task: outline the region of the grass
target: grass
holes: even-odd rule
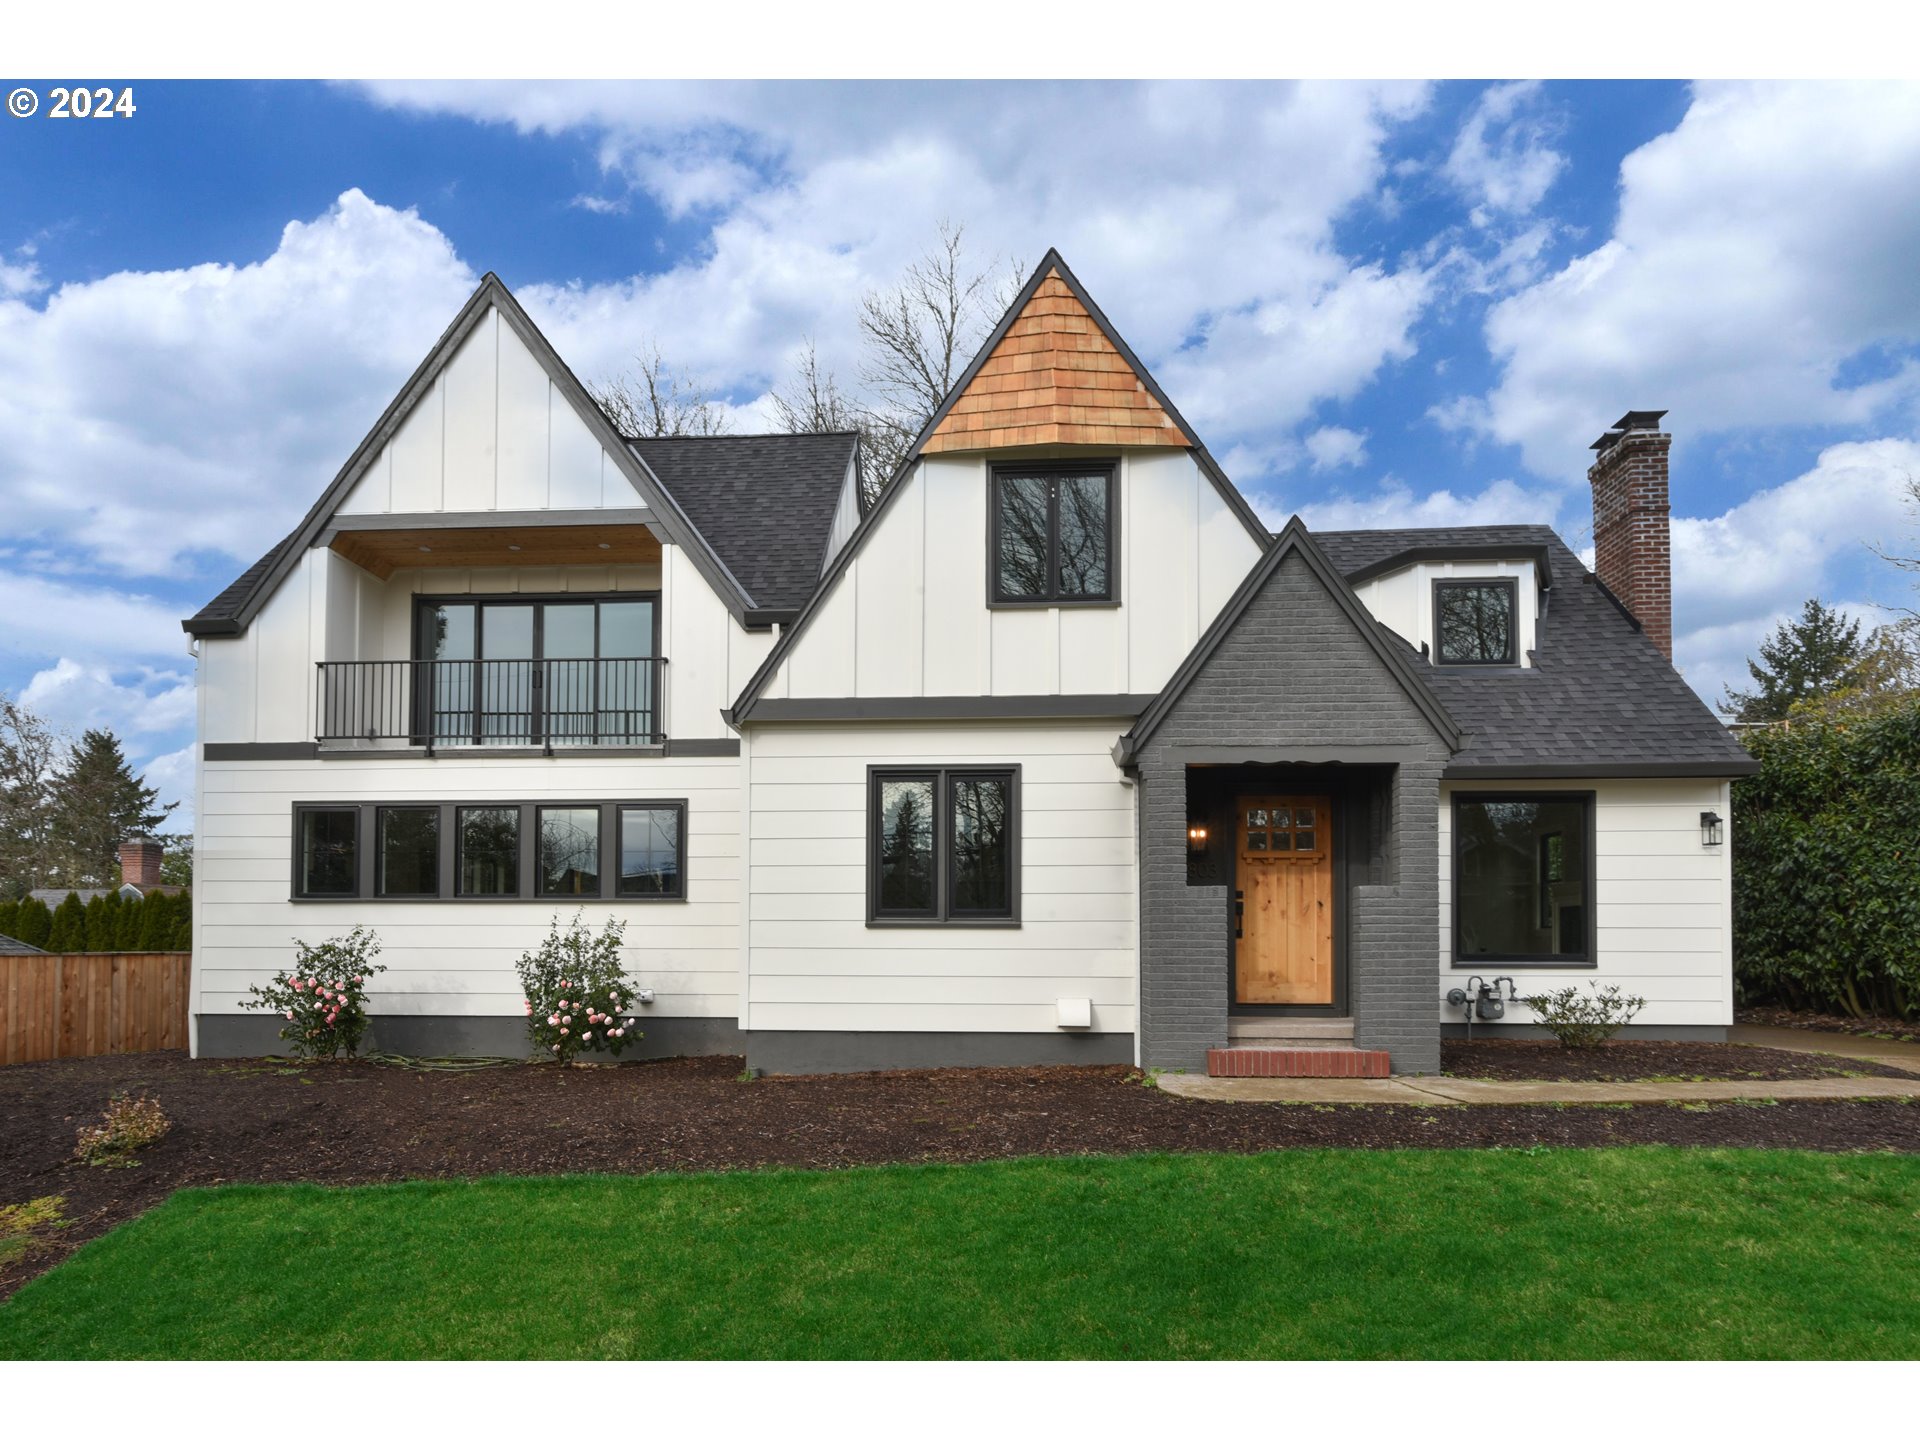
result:
[[[1191,1357],[1911,1358],[1920,1355],[1920,1156],[1623,1148],[1602,1150],[1299,1152],[1022,1161],[966,1166],[616,1178],[504,1179],[331,1190],[308,1186],[188,1191],[92,1244],[0,1306],[0,1358]]]

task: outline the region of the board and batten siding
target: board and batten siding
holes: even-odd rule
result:
[[[1119,458],[1118,605],[988,607],[988,461],[979,455],[924,458],[913,467],[763,693],[772,698],[1149,694],[1159,690],[1258,558],[1259,547],[1186,451],[1171,448],[1123,450]]]
[[[736,757],[646,759],[572,756],[552,759],[484,757],[445,757],[430,764],[380,759],[202,763],[198,789],[193,1014],[236,1014],[251,985],[264,983],[294,960],[294,937],[316,943],[363,923],[379,933],[386,969],[367,988],[376,1013],[400,1015],[518,1016],[522,1011],[515,960],[542,939],[555,915],[564,923],[577,908],[595,929],[611,914],[627,921],[625,952],[630,972],[659,997],[644,1013],[653,1016],[733,1017],[736,1012],[742,891],[740,769]],[[571,800],[684,800],[688,808],[685,901],[631,902],[553,898],[506,902],[388,901],[294,902],[291,898],[294,803],[537,801],[561,805]]]
[[[1731,851],[1737,839],[1729,822],[1727,842],[1714,848],[1703,845],[1699,816],[1704,810],[1730,817],[1729,784],[1721,779],[1456,782],[1442,786],[1440,812],[1440,995],[1474,972],[1451,967],[1453,793],[1587,791],[1594,793],[1597,968],[1530,967],[1512,971],[1522,994],[1594,981],[1645,997],[1648,1003],[1632,1023],[1637,1026],[1720,1026],[1732,1024],[1732,966]],[[1528,1025],[1535,1018],[1525,1006],[1513,1005],[1502,1023]],[[1461,1012],[1440,1000],[1441,1020],[1459,1021]],[[1489,978],[1500,968],[1492,963],[1479,971]]]
[[[1123,722],[1094,723],[791,725],[754,727],[746,753],[749,896],[741,1025],[757,1031],[1055,1032],[1061,997],[1090,998],[1094,1032],[1130,1033],[1135,1025],[1137,956],[1134,792],[1114,767],[1110,751]],[[868,765],[909,766],[1020,765],[1021,922],[1018,928],[867,928]]]

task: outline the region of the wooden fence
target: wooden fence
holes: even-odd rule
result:
[[[0,1063],[187,1048],[190,952],[117,953],[0,955]]]

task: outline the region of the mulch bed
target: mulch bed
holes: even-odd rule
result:
[[[1593,1049],[1569,1049],[1553,1041],[1503,1040],[1442,1041],[1442,1068],[1446,1074],[1462,1078],[1535,1081],[1690,1080],[1785,1080],[1857,1075],[1913,1079],[1913,1072],[1859,1058],[1801,1053],[1750,1045],[1673,1041],[1613,1040]]]
[[[456,1072],[410,1070],[376,1063],[304,1064],[282,1061],[192,1061],[178,1051],[0,1067],[0,1206],[61,1193],[70,1225],[0,1276],[0,1296],[86,1240],[128,1220],[178,1188],[238,1182],[372,1183],[410,1178],[710,1170],[775,1165],[826,1169],[889,1162],[962,1162],[1021,1156],[1325,1147],[1599,1146],[1642,1143],[1920,1152],[1920,1105],[1886,1102],[1681,1103],[1612,1108],[1535,1106],[1447,1107],[1224,1104],[1181,1099],[1146,1086],[1125,1066],[926,1071],[740,1081],[741,1061],[730,1056],[599,1067],[516,1066]],[[97,1119],[113,1090],[143,1091],[160,1100],[175,1126],[130,1169],[91,1168],[72,1159],[76,1129]]]
[[[1920,1043],[1920,1021],[1907,1021],[1875,1017],[1868,1020],[1775,1007],[1741,1007],[1735,1013],[1740,1024],[1775,1026],[1826,1033],[1843,1034]]]

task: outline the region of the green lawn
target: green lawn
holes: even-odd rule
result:
[[[342,1191],[300,1186],[187,1192],[101,1239],[0,1307],[0,1358],[433,1357],[1918,1357],[1920,1346],[1920,1156],[1623,1148],[1618,1150],[1319,1152],[1022,1161],[968,1166],[412,1184]]]

